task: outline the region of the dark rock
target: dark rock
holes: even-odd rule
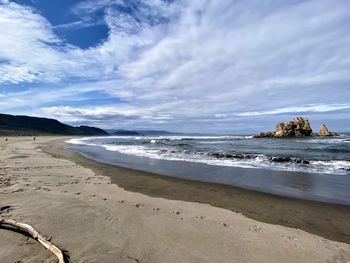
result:
[[[301,159],[302,158],[292,157],[283,157],[279,156],[279,157],[272,156],[267,158],[272,162],[283,163],[288,162],[300,164],[308,164],[311,163],[307,160]]]
[[[275,137],[275,132],[261,132],[258,134],[253,136],[253,138],[271,138]]]
[[[274,132],[265,132],[267,133],[262,132],[252,137],[254,138],[276,138],[293,137],[297,137],[310,136],[312,132],[312,131],[311,127],[307,118],[299,117],[295,117],[292,121],[283,123],[279,123],[277,124]]]
[[[291,160],[291,158],[289,157],[273,157],[272,156],[271,161],[276,162],[282,162],[280,163],[285,162],[290,162]]]
[[[325,124],[322,124],[320,128],[319,136],[340,136],[340,135],[334,132],[329,132],[328,129]]]
[[[296,127],[293,127],[295,132],[295,136],[299,137],[304,136],[310,136],[312,132],[312,131],[311,127],[307,118],[300,117],[296,117],[292,120],[294,120],[294,123],[292,122]]]
[[[329,132],[328,129],[325,124],[322,124],[320,128],[320,130],[319,135],[322,136],[329,136]]]
[[[248,154],[244,154],[238,153],[234,154],[228,153],[212,153],[211,156],[218,158],[235,159],[253,159],[257,157],[256,155]]]
[[[313,133],[308,119],[304,117],[296,117],[291,121],[277,124],[274,132],[262,132],[252,137],[255,138],[281,138],[294,137],[317,136],[338,136],[340,135],[334,132],[329,132],[326,126],[323,124],[320,129],[320,133],[319,134]]]

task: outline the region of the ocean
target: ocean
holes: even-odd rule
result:
[[[134,169],[187,179],[216,183],[225,184],[281,195],[329,202],[350,204],[350,140],[350,134],[343,134],[338,137],[317,137],[278,139],[264,138],[255,139],[250,136],[227,135],[199,136],[180,135],[176,136],[124,136],[94,137],[69,140],[69,149],[80,153],[87,157],[98,161]]]

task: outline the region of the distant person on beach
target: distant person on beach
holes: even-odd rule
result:
[[[8,141],[7,137],[5,140],[6,141]]]
[[[34,136],[33,138],[34,142],[36,139]]]

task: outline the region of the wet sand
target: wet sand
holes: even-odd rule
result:
[[[175,179],[101,164],[86,159],[75,153],[62,150],[63,140],[68,138],[38,137],[36,141],[29,137],[10,138],[8,142],[0,141],[0,207],[11,206],[0,211],[2,216],[28,223],[39,230],[43,235],[52,236],[52,241],[60,247],[68,250],[72,262],[140,262],[144,263],[171,262],[273,262],[348,262],[350,258],[349,229],[349,207],[303,201],[273,196],[220,185],[201,183]],[[33,240],[29,239],[19,233],[0,228],[0,258],[2,263],[12,262],[56,262],[55,258]],[[292,228],[298,224],[305,229]],[[309,224],[311,230],[306,232]]]

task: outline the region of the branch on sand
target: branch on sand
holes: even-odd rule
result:
[[[31,226],[27,224],[15,221],[15,220],[5,218],[0,216],[0,225],[7,225],[15,227],[28,234],[34,239],[38,241],[40,243],[47,249],[51,252],[58,258],[58,262],[61,263],[65,263],[69,261],[67,259],[66,261],[66,256],[63,251],[56,246],[51,242],[50,241],[51,238],[48,239],[43,236],[35,229]]]

